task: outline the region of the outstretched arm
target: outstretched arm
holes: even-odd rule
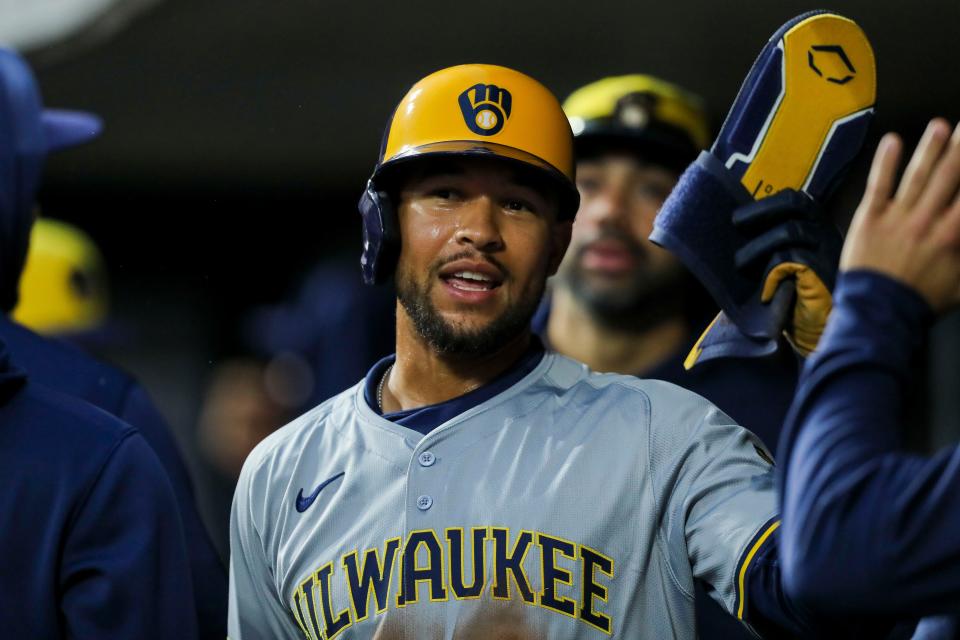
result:
[[[835,308],[820,348],[807,363],[781,439],[779,455],[783,518],[780,556],[786,590],[793,599],[822,611],[916,615],[960,610],[960,463],[960,449],[952,448],[929,458],[899,452],[896,426],[903,420],[902,390],[933,314],[960,303],[960,128],[951,136],[946,121],[932,121],[894,194],[901,142],[890,134],[879,145],[863,200],[854,219],[841,262],[842,275],[835,296]]]

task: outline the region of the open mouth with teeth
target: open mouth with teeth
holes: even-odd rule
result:
[[[448,274],[444,274],[439,277],[452,287],[464,291],[490,291],[497,288],[502,284],[502,280],[492,276],[474,271],[464,270],[460,270]]]

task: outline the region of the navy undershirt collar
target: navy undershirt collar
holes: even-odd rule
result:
[[[374,365],[367,374],[364,384],[364,398],[368,405],[385,419],[421,433],[425,435],[443,423],[468,410],[490,399],[509,388],[531,372],[540,362],[544,354],[544,348],[539,338],[533,334],[527,351],[510,368],[488,383],[463,395],[441,403],[385,414],[381,414],[376,398],[378,385],[385,372],[396,360],[395,354],[385,357]]]

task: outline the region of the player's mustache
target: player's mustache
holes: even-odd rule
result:
[[[509,269],[504,266],[501,262],[491,255],[480,252],[467,250],[443,258],[433,265],[430,270],[431,276],[436,276],[445,265],[461,260],[469,260],[479,262],[485,262],[493,266],[499,271],[502,281],[506,281],[511,275]]]

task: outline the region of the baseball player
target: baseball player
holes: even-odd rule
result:
[[[396,353],[374,365],[364,380],[266,438],[251,454],[242,470],[231,513],[230,638],[467,638],[506,619],[522,638],[694,638],[694,579],[701,578],[724,609],[762,633],[782,629],[800,634],[814,622],[802,618],[781,591],[775,552],[779,525],[771,466],[758,440],[697,395],[667,383],[593,372],[580,363],[543,350],[528,323],[566,248],[578,203],[570,126],[557,100],[538,82],[509,68],[467,64],[438,71],[411,87],[388,123],[379,160],[360,203],[364,224],[363,272],[369,283],[394,277],[398,291]]]
[[[877,149],[862,202],[855,215],[843,252],[834,308],[819,349],[807,362],[780,448],[783,511],[783,566],[787,590],[808,606],[831,612],[875,612],[923,614],[957,613],[960,594],[957,560],[960,556],[958,450],[955,446],[927,458],[898,451],[898,425],[903,413],[903,391],[914,359],[935,316],[960,305],[960,127],[952,132],[946,121],[937,118],[928,126],[898,186],[896,178],[902,144],[897,135],[887,134]]]
[[[702,328],[717,311],[703,303],[706,296],[677,258],[648,240],[654,217],[683,171],[709,143],[708,115],[700,99],[681,88],[651,76],[638,74],[600,79],[573,92],[562,106],[572,124],[580,204],[568,251],[549,292],[534,318],[534,329],[550,347],[597,370],[668,381],[701,395],[756,435],[773,450],[795,389],[797,370],[796,359],[786,348],[767,358],[709,362],[686,371],[683,364]],[[697,629],[702,638],[749,638],[749,632],[723,611],[697,584]]]
[[[195,508],[191,482],[169,427],[142,387],[126,373],[90,357],[69,345],[37,334],[7,317],[17,304],[20,281],[34,218],[35,197],[44,160],[49,152],[88,141],[98,134],[101,123],[90,114],[44,109],[34,77],[26,63],[13,51],[0,48],[0,139],[6,142],[0,146],[0,318],[0,334],[17,364],[27,370],[32,380],[63,393],[85,400],[135,427],[142,435],[162,463],[177,500],[187,542],[190,562],[189,573],[194,580],[195,610],[202,637],[220,637],[225,633],[226,603],[226,574]],[[177,510],[173,510],[168,517],[177,518]]]

